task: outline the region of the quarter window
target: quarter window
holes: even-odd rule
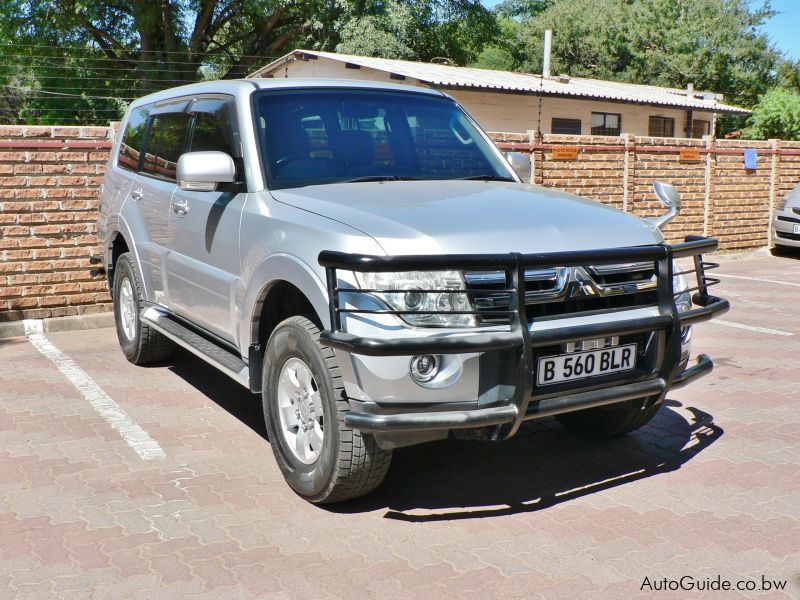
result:
[[[597,135],[618,136],[621,132],[621,114],[615,113],[608,113],[592,112],[592,122],[591,135]]]
[[[185,113],[163,113],[151,118],[147,146],[147,151],[143,168],[144,172],[150,175],[168,180],[175,181],[178,157],[185,152],[190,122],[190,116]]]
[[[223,152],[235,158],[240,156],[239,147],[238,132],[235,126],[233,101],[214,98],[203,98],[193,102],[189,111],[193,117],[194,121],[192,136],[188,151],[218,151]]]
[[[674,124],[675,122],[673,118],[655,116],[651,116],[649,119],[649,130],[648,132],[649,136],[658,137],[674,137]]]
[[[137,171],[139,166],[140,156],[144,138],[149,110],[149,107],[141,107],[131,111],[128,123],[124,132],[118,155],[117,164],[120,168],[132,171]]]
[[[581,119],[553,118],[551,124],[551,133],[556,134],[581,135]]]

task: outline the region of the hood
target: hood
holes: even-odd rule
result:
[[[531,253],[645,245],[662,242],[663,238],[656,227],[637,217],[577,196],[538,186],[500,182],[464,181],[391,181],[333,184],[272,191],[273,197],[280,202],[342,222],[373,237],[387,254],[484,253]]]

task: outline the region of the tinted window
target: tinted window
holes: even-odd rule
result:
[[[129,119],[120,145],[117,163],[119,167],[128,170],[134,171],[138,170],[139,159],[145,133],[149,109],[146,107],[141,107],[131,111]]]
[[[233,101],[213,98],[205,98],[193,102],[189,111],[194,117],[193,132],[189,151],[221,151],[235,158],[239,158],[239,145],[234,115]]]
[[[551,133],[556,134],[579,135],[581,134],[581,120],[579,119],[553,118],[551,124]]]
[[[261,92],[256,101],[258,133],[270,185],[274,189],[326,183],[345,182],[363,178],[398,177],[413,179],[455,179],[484,176],[512,179],[490,145],[463,111],[450,99],[428,95],[367,90],[310,90]]]
[[[178,157],[186,151],[186,146],[191,119],[187,113],[166,113],[154,116],[151,120],[143,171],[148,174],[175,181]]]

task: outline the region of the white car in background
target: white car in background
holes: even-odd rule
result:
[[[776,209],[772,225],[772,236],[775,246],[784,247],[800,248],[800,182],[790,193],[780,201]]]

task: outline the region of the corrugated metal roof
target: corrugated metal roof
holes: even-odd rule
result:
[[[688,95],[686,90],[584,78],[571,77],[564,79],[557,77],[542,77],[538,75],[427,63],[351,55],[309,50],[296,50],[252,73],[250,78],[263,76],[283,68],[287,60],[296,60],[308,55],[404,76],[438,87],[467,88],[523,93],[540,93],[544,95],[568,97],[598,99],[736,114],[749,114],[748,110],[718,102],[715,95],[709,92],[696,92]]]

